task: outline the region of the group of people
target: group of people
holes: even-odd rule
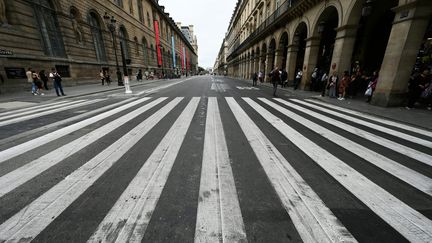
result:
[[[281,70],[277,67],[269,73],[269,77],[273,86],[273,95],[276,96],[277,86],[280,85],[283,87],[286,87],[288,83],[288,74],[285,70]],[[253,73],[252,75],[252,79],[253,83],[252,86],[256,86],[259,79],[260,83],[264,82],[264,75],[262,71],[257,72],[259,73]]]
[[[45,95],[43,91],[45,90],[49,90],[48,83],[50,79],[52,80],[54,88],[56,92],[57,96],[65,96],[61,82],[62,80],[60,75],[55,68],[52,68],[50,73],[47,75],[44,69],[37,72],[31,69],[33,68],[28,68],[27,72],[26,73],[28,83],[31,83],[31,91],[33,95]]]
[[[106,82],[107,86],[109,86],[111,82],[111,79],[109,71],[105,70],[100,70],[99,76],[101,80],[102,85],[105,85]]]
[[[408,88],[409,89],[408,96],[408,100],[406,108],[410,109],[414,108],[416,102],[420,100],[427,105],[427,109],[432,110],[432,76],[429,68],[424,68],[421,70],[415,70],[414,74],[411,77]]]

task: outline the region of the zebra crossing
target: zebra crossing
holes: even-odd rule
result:
[[[0,242],[17,242],[44,241],[59,232],[53,229],[60,224],[63,231],[75,232],[73,219],[64,220],[70,210],[80,215],[78,208],[87,208],[97,187],[115,185],[120,179],[125,184],[104,202],[106,209],[93,209],[99,213],[76,241],[99,242],[142,242],[151,231],[146,230],[156,222],[155,216],[164,194],[175,164],[179,162],[188,144],[187,136],[194,129],[203,129],[202,150],[196,155],[200,162],[199,171],[191,171],[184,175],[184,181],[193,176],[199,177],[195,198],[189,198],[195,206],[195,222],[190,227],[195,234],[186,241],[205,242],[252,242],[256,225],[251,226],[250,211],[246,206],[245,185],[241,186],[240,177],[247,177],[247,173],[238,169],[235,164],[257,162],[272,190],[269,194],[274,194],[300,239],[305,242],[351,242],[364,241],[369,231],[379,234],[381,230],[373,225],[355,225],[348,217],[371,217],[377,225],[385,225],[388,234],[397,233],[402,239],[414,242],[432,242],[432,131],[330,105],[316,100],[234,97],[133,97],[113,104],[103,104],[105,99],[62,101],[41,107],[36,113],[31,107],[0,113],[0,132],[65,111],[91,106],[98,108],[0,139]],[[342,200],[355,204],[369,216],[364,216],[360,213],[346,215],[333,205],[335,200],[323,189],[327,187],[338,187],[346,197]],[[237,148],[230,147],[233,128],[243,135],[234,137],[252,152],[253,161],[243,160],[233,154]],[[124,179],[108,176],[121,168],[125,169]],[[321,173],[314,180],[304,168],[313,168]],[[59,175],[52,181],[47,175]],[[46,182],[48,186],[32,186]],[[203,124],[201,128],[191,124]]]

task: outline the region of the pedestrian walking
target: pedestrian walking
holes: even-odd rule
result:
[[[339,96],[338,100],[345,100],[347,87],[349,86],[350,82],[351,78],[350,80],[349,72],[347,71],[345,71],[344,74],[343,78],[342,78],[340,83],[339,84],[338,88]]]
[[[273,83],[273,96],[276,97],[277,87],[281,79],[280,80],[281,73],[280,75],[280,71],[278,67],[276,67],[273,71],[272,70],[270,74],[272,85]]]
[[[263,82],[264,75],[262,71],[259,71],[258,74],[258,78],[260,82],[260,83],[264,83]]]
[[[58,73],[55,68],[52,68],[52,70],[49,76],[53,81],[53,83],[57,96],[61,96],[61,95],[65,96],[62,86],[61,81],[62,83],[62,79],[61,77]]]
[[[44,95],[43,91],[42,93],[43,88],[42,86],[42,82],[39,77],[39,75],[34,71],[32,71],[32,78],[34,83],[36,87],[36,91],[35,94],[38,95]]]
[[[33,95],[37,95],[36,90],[36,86],[33,79],[33,74],[31,73],[33,73],[31,68],[28,68],[27,72],[26,73],[28,83],[32,84],[31,85],[31,91]]]
[[[311,78],[310,91],[316,91],[317,82],[318,82],[319,71],[318,67],[315,67],[311,75]]]
[[[406,107],[408,109],[412,109],[417,101],[420,97],[423,92],[425,91],[428,86],[430,82],[430,70],[427,68],[425,68],[422,73],[411,80],[409,84],[408,103]]]
[[[296,90],[297,89],[299,84],[300,84],[302,77],[303,74],[301,69],[298,69],[294,82],[294,90]]]
[[[48,85],[48,80],[49,80],[46,74],[45,75],[45,70],[41,70],[39,73],[40,80],[44,83],[43,84],[45,90],[49,90]]]
[[[288,76],[288,74],[284,69],[282,70],[281,71],[281,85],[282,87],[286,87],[288,82],[287,80]]]
[[[138,82],[141,82],[143,78],[142,70],[140,69],[139,69],[136,76]]]
[[[252,86],[256,86],[257,85],[258,75],[256,72],[252,74],[252,79],[253,83]]]
[[[329,81],[328,87],[329,91],[329,97],[332,98],[336,98],[336,88],[338,84],[339,80],[337,73],[338,72],[333,72],[332,76],[330,76]]]
[[[320,87],[321,91],[321,96],[324,97],[326,92],[329,80],[329,78],[327,74],[327,73],[324,72],[321,77]]]
[[[366,102],[370,103],[369,102],[371,101],[372,97],[377,85],[378,81],[378,71],[374,71],[372,76],[369,78],[369,82],[367,88],[365,92],[365,96],[367,96],[367,98]]]
[[[101,84],[104,85],[105,79],[105,74],[103,70],[100,70],[99,75],[100,81],[101,79]]]

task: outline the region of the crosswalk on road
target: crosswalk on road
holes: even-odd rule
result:
[[[60,240],[74,242],[276,242],[294,241],[315,242],[354,242],[391,241],[432,242],[432,131],[337,107],[315,100],[218,97],[135,97],[112,104],[104,104],[105,99],[63,101],[44,106],[36,113],[31,107],[0,113],[0,133],[20,127],[19,133],[0,137],[0,242],[55,242]],[[87,108],[84,112],[59,120],[52,119],[61,112]],[[37,122],[48,117],[52,122],[41,127],[20,128],[26,123]]]

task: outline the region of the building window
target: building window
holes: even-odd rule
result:
[[[100,23],[97,15],[93,12],[92,11],[89,15],[89,24],[90,24],[93,41],[95,47],[96,57],[99,62],[102,61],[106,61],[106,56],[105,49],[103,41],[102,33]]]
[[[65,57],[65,52],[64,45],[58,23],[57,16],[52,3],[50,0],[33,0],[34,5],[33,6],[35,15],[38,25],[41,36],[45,54],[51,56]]]
[[[154,59],[155,55],[154,54],[154,48],[152,43],[150,47],[151,54],[151,58]]]
[[[144,64],[150,65],[149,64],[149,57],[148,48],[149,50],[147,40],[143,37],[142,41],[143,53]]]
[[[142,0],[137,0],[138,9],[138,13],[140,22],[144,23],[142,22],[144,22],[143,9]]]
[[[139,46],[138,39],[137,37],[134,37],[135,47],[136,51],[136,55],[139,56],[139,48],[140,50]]]
[[[126,29],[122,26],[119,31],[119,38],[121,49],[123,50],[123,54],[125,59],[129,59],[129,53],[127,41],[128,41],[127,36]]]
[[[121,0],[114,0],[114,3],[120,7],[123,8],[123,1]]]
[[[131,0],[129,0],[129,10],[130,14],[133,14],[133,1]]]
[[[151,29],[151,21],[149,13],[147,11],[147,17],[148,25]]]

